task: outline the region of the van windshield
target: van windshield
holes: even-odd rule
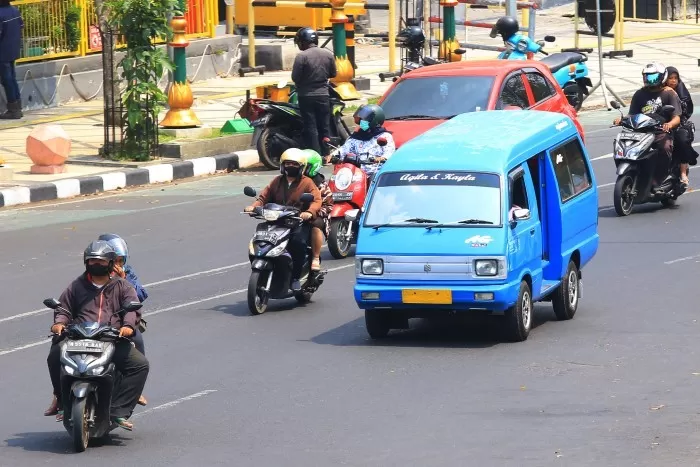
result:
[[[365,217],[365,227],[374,227],[383,225],[410,226],[420,225],[426,227],[437,224],[448,224],[455,227],[467,227],[477,225],[484,227],[496,227],[501,225],[501,201],[500,178],[497,174],[476,172],[422,171],[420,172],[394,172],[382,174],[379,178]]]

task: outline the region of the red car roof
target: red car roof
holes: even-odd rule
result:
[[[526,67],[532,67],[544,72],[548,75],[551,73],[548,67],[536,60],[508,60],[491,59],[487,60],[475,60],[438,64],[416,69],[402,76],[401,79],[407,79],[431,76],[448,76],[452,75],[461,76],[467,75],[484,76],[493,76],[504,75],[521,68]]]

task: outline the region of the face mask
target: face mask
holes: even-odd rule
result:
[[[300,167],[295,167],[291,166],[289,167],[285,167],[285,173],[288,177],[295,178],[299,175],[300,171]]]
[[[359,124],[360,129],[364,131],[368,131],[370,128],[370,124],[368,121],[362,120],[361,120]]]
[[[100,277],[107,276],[111,273],[109,265],[105,266],[98,264],[86,264],[86,270],[91,276],[95,276]]]

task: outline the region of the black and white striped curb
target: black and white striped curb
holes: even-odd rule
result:
[[[131,186],[136,186],[167,182],[180,179],[212,174],[224,170],[233,170],[239,168],[239,156],[235,153],[210,157],[205,157],[165,164],[158,164],[136,169],[130,169],[120,172],[110,172],[97,175],[65,179],[35,185],[14,187],[0,190],[0,207],[11,206],[92,194],[99,192],[105,192]]]

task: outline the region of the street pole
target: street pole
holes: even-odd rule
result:
[[[171,27],[173,31],[173,37],[169,44],[173,49],[173,59],[175,67],[173,74],[173,82],[168,94],[168,104],[170,108],[160,125],[165,128],[188,128],[200,126],[201,122],[191,108],[193,101],[193,95],[187,77],[186,48],[189,44],[186,35],[187,20],[184,16],[185,6],[185,0],[179,0],[179,13],[171,19]]]

